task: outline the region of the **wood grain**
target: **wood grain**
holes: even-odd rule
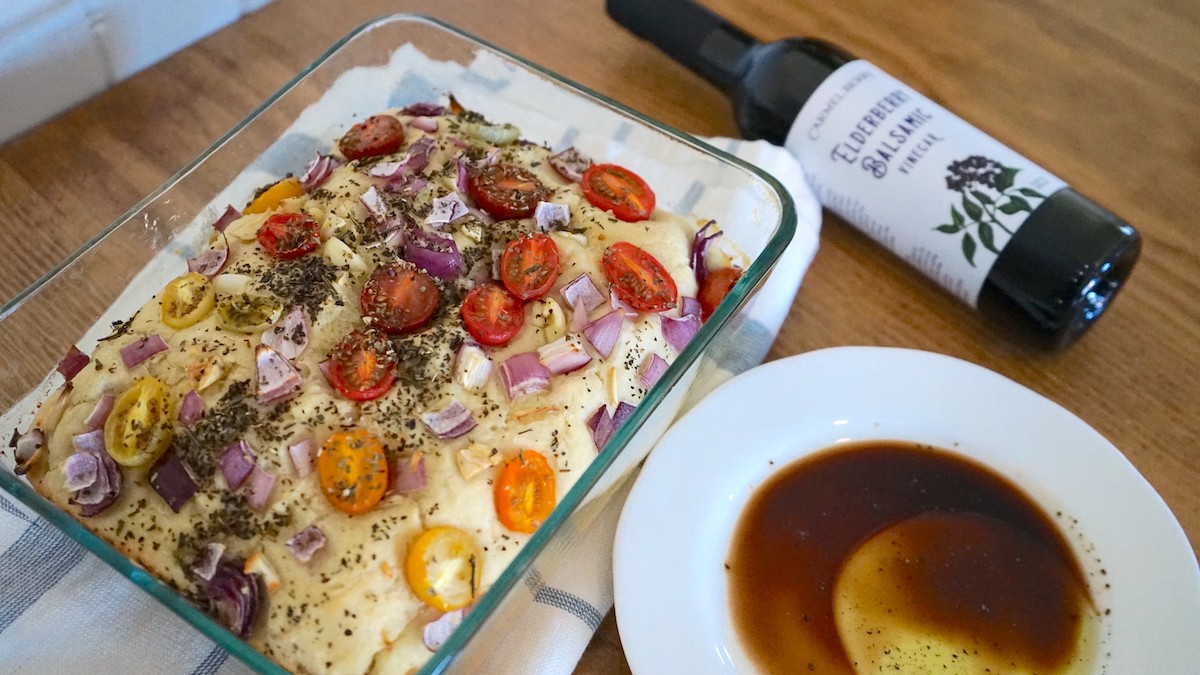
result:
[[[936,351],[980,363],[1060,403],[1121,448],[1172,508],[1196,548],[1200,532],[1200,242],[1195,233],[1195,200],[1200,174],[1200,6],[1190,0],[1055,2],[1051,0],[912,0],[901,4],[860,0],[704,0],[708,4],[763,40],[802,34],[829,39],[886,69],[1061,176],[1138,227],[1145,238],[1144,254],[1127,290],[1093,331],[1065,353],[1040,353],[1004,339],[980,318],[832,215],[826,217],[820,249],[770,358],[831,346],[853,344],[900,346]],[[0,299],[13,296],[186,164],[342,35],[369,18],[402,10],[437,16],[672,125],[697,134],[735,134],[726,98],[700,79],[607,20],[600,0],[400,1],[278,0],[258,12],[0,148],[0,231],[11,250],[0,272]],[[611,613],[577,668],[580,673],[627,672]]]

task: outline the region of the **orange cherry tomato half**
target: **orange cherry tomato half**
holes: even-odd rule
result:
[[[461,310],[462,320],[467,331],[481,344],[491,346],[501,346],[508,343],[520,330],[523,325],[525,315],[523,303],[498,285],[488,283],[476,286],[464,298]]]
[[[394,383],[397,357],[387,337],[377,331],[367,330],[356,330],[347,335],[330,353],[327,369],[329,381],[339,393],[349,399],[361,401],[373,400],[387,392]]]
[[[607,248],[602,259],[602,267],[605,275],[619,298],[628,305],[639,311],[660,312],[675,306],[678,294],[675,283],[663,266],[649,253],[628,242],[618,242]]]
[[[382,444],[364,429],[335,433],[324,443],[317,455],[317,471],[322,492],[334,507],[350,515],[365,513],[381,502],[386,490],[388,479],[388,465]]]
[[[498,163],[484,168],[472,174],[468,180],[469,191],[480,207],[496,218],[523,218],[531,216],[539,201],[547,200],[551,192],[534,174],[516,165],[505,163]]]
[[[543,455],[533,450],[523,450],[503,466],[494,486],[494,500],[498,518],[505,527],[516,532],[533,533],[549,515],[556,504],[556,475]]]
[[[389,334],[395,334],[416,332],[425,326],[432,317],[440,302],[441,292],[434,280],[429,274],[398,263],[379,266],[365,284],[360,296],[360,307],[363,314],[373,320],[372,326]]]
[[[500,268],[501,280],[508,291],[521,300],[528,301],[538,298],[548,293],[558,277],[560,269],[560,261],[558,248],[552,237],[542,233],[534,233],[510,241],[503,251]]]
[[[584,195],[590,203],[598,208],[611,211],[615,217],[623,221],[632,222],[647,219],[655,210],[656,198],[654,192],[640,176],[621,166],[610,164],[594,164],[586,170],[581,179],[581,185]]]
[[[701,306],[701,319],[706,322],[720,303],[726,296],[742,275],[742,270],[731,267],[726,267],[708,272],[703,283],[701,284],[697,298]]]
[[[320,228],[314,219],[304,214],[296,213],[277,213],[269,217],[259,228],[256,234],[256,238],[268,255],[281,260],[291,260],[302,256],[316,249],[320,242]]]
[[[403,146],[405,140],[404,125],[396,118],[390,115],[374,115],[352,126],[338,142],[339,148],[344,156],[349,160],[361,159],[395,152]]]

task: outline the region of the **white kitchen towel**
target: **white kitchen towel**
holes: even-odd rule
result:
[[[9,496],[0,494],[0,672],[93,675],[97,673],[228,674],[253,672],[82,547]],[[322,100],[305,111],[294,126],[212,203],[215,213],[252,192],[252,188],[299,166],[316,150],[325,149],[352,114],[434,97],[445,91],[470,92],[472,87],[517,107],[507,111],[497,102],[487,114],[501,120],[518,119],[560,148],[573,143],[620,164],[657,161],[636,156],[639,129],[618,118],[603,122],[586,118],[587,107],[581,107],[574,124],[563,124],[535,109],[519,109],[520,101],[545,101],[547,84],[495,64],[447,65],[434,81],[414,76],[410,56],[382,68],[404,68],[402,73],[381,73],[376,69],[357,69],[346,74]],[[520,629],[503,649],[496,648],[482,670],[501,673],[570,673],[612,603],[611,552],[616,521],[628,482],[577,512],[555,539],[573,541],[568,562],[529,573],[524,580],[533,600],[522,616]],[[769,171],[785,185],[794,199],[798,220],[795,237],[763,286],[703,357],[683,410],[723,381],[763,360],[788,312],[817,246],[821,211],[795,160],[782,149],[762,142],[710,139],[711,143]],[[707,200],[745,198],[723,191],[723,186],[686,183],[662,187],[683,196],[673,200],[677,211],[704,213]],[[172,276],[178,258],[147,267],[143,281],[156,288]],[[361,82],[369,82],[381,100],[363,100]],[[80,342],[83,349],[108,326],[101,320],[97,334]],[[355,97],[335,89],[341,83],[353,88]],[[179,254],[188,258],[187,241],[180,241]],[[381,81],[397,82],[391,90],[376,85]],[[133,302],[140,307],[142,292],[135,289]],[[128,308],[117,307],[115,316],[128,315]]]

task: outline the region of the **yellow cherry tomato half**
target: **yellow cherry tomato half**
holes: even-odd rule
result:
[[[286,199],[303,195],[304,190],[299,180],[294,177],[288,177],[277,182],[266,189],[253,199],[247,207],[243,210],[243,214],[250,214],[263,213],[278,208],[281,202]]]
[[[261,332],[271,326],[282,314],[282,305],[272,298],[244,293],[227,296],[223,296],[216,302],[217,322],[222,329],[249,334]]]
[[[482,573],[482,558],[475,542],[468,534],[457,528],[449,526],[439,526],[427,530],[417,537],[410,546],[405,565],[406,578],[414,594],[423,602],[433,608],[445,612],[452,611],[466,606],[476,598],[479,592]]]
[[[167,387],[156,378],[148,376],[138,380],[115,400],[113,409],[105,423],[104,434],[107,452],[119,464],[129,467],[144,466],[154,461],[166,451],[174,436],[173,422],[174,416]]]
[[[363,428],[351,431],[335,433],[324,443],[317,456],[317,469],[320,486],[326,497],[335,508],[352,515],[367,512],[381,501],[386,491],[388,482],[388,465],[383,445]]]
[[[556,474],[542,454],[532,450],[524,450],[504,465],[494,484],[494,501],[497,514],[502,524],[509,529],[518,532],[533,533],[549,515],[556,504]]]
[[[185,328],[198,322],[207,316],[215,307],[215,291],[212,282],[204,275],[194,272],[190,272],[172,280],[164,288],[161,304],[161,315],[163,323],[170,327],[178,329]]]

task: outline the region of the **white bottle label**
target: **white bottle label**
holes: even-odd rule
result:
[[[857,60],[840,67],[817,88],[790,129],[785,146],[799,161],[820,202],[888,248],[973,307],[992,264],[1027,216],[1046,198],[1067,184],[869,63]]]

